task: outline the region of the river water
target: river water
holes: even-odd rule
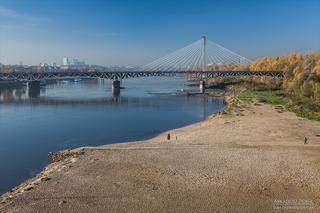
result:
[[[0,195],[25,180],[36,175],[49,161],[47,156],[49,152],[83,146],[90,146],[147,139],[169,129],[180,127],[203,120],[207,116],[225,107],[224,100],[206,97],[196,97],[174,96],[169,93],[178,92],[182,89],[189,91],[198,89],[185,86],[186,79],[176,77],[151,77],[147,78],[129,79],[122,81],[123,88],[119,97],[112,97],[111,82],[107,80],[91,79],[84,79],[77,82],[73,80],[53,82],[49,82],[41,87],[40,97],[29,97],[27,87],[13,88],[0,88]]]

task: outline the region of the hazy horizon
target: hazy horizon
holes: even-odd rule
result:
[[[279,1],[273,0],[254,2],[247,0],[239,1],[233,0],[223,1],[219,0],[198,2],[194,1],[154,1],[140,0],[132,2],[128,0],[103,2],[98,0],[90,1],[48,1],[32,0],[28,1],[10,0],[0,0],[0,63],[7,64],[18,64],[21,60],[25,64],[54,63],[61,64],[63,57],[75,58],[85,61],[89,64],[131,66],[145,64],[199,39],[204,34],[209,39],[250,59],[296,52],[302,53],[320,50],[320,0],[293,1],[285,0]]]

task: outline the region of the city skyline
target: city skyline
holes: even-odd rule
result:
[[[89,64],[108,65],[136,66],[147,63],[200,38],[202,35],[206,35],[209,39],[253,60],[261,57],[286,54],[292,52],[320,51],[320,19],[319,15],[320,5],[319,0],[296,1],[277,1],[273,0],[256,2],[231,0],[227,1],[204,1],[200,3],[196,1],[170,1],[153,2],[147,1],[110,1],[106,2],[96,1],[41,1],[33,0],[26,2],[14,0],[0,0],[0,63],[7,64],[19,64],[21,60],[25,64],[55,63],[62,64],[62,57],[78,58],[85,61]]]

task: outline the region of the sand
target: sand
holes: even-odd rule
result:
[[[182,128],[169,131],[147,141],[125,143],[94,147],[86,147],[64,152],[53,157],[56,162],[49,165],[39,174],[0,198],[0,212],[267,212],[291,210],[318,212],[320,201],[320,123],[300,118],[289,112],[278,113],[271,105],[250,105],[239,116],[219,114],[202,122]],[[305,135],[308,139],[308,144],[304,144]],[[166,140],[169,132],[172,140]]]

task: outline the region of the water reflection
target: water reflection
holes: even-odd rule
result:
[[[11,89],[13,88],[9,89],[0,88],[0,101],[4,103],[9,103],[14,101],[17,100],[25,99],[27,96],[26,92],[26,88],[24,87],[20,87],[22,88]]]
[[[13,86],[8,88],[4,87],[0,87],[0,103],[12,103],[18,101],[25,100],[29,99],[36,98],[40,97],[41,89],[43,93],[45,91],[45,87],[41,88],[40,89],[40,84],[39,86],[31,85],[33,86],[16,85],[18,86]]]

